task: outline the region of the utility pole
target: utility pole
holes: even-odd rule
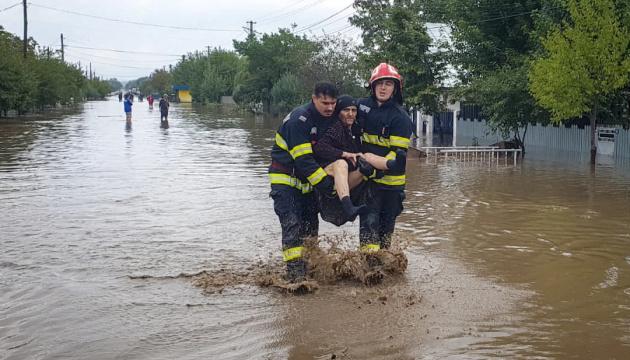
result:
[[[64,57],[64,37],[62,32],[60,36],[61,42],[61,58],[62,62],[65,62]]]
[[[89,79],[92,80],[92,70],[91,61],[89,64]]]
[[[24,27],[23,48],[23,57],[26,58],[27,54],[28,41],[27,30],[27,0],[23,0],[23,19]]]
[[[245,23],[249,24],[248,36],[253,36],[254,34],[253,25],[257,23],[255,22],[250,20]]]
[[[210,51],[211,53],[210,46],[206,46],[207,48],[207,52],[208,58],[210,55]]]

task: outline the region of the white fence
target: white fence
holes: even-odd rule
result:
[[[555,127],[551,125],[545,126],[539,124],[528,126],[525,142],[526,148],[530,146],[576,152],[586,154],[590,153],[590,126],[585,126],[582,130],[575,125],[569,128],[562,125]],[[460,146],[467,145],[473,145],[486,146],[504,140],[501,135],[490,130],[485,121],[457,119],[455,144]],[[630,158],[630,130],[626,130],[619,126],[611,126],[601,125],[597,128],[607,127],[616,129],[616,133],[614,145],[614,158]]]

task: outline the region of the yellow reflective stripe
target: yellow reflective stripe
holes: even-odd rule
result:
[[[405,185],[406,180],[406,176],[404,175],[392,176],[394,175],[386,175],[382,178],[378,179],[374,179],[373,181],[380,184],[393,186],[404,185]]]
[[[391,135],[389,139],[391,147],[392,146],[394,146],[406,149],[409,147],[410,143],[410,139],[408,138],[396,136]]]
[[[303,183],[298,179],[289,175],[285,174],[277,173],[269,173],[268,176],[271,184],[280,185],[285,185],[293,187],[299,190],[304,194],[308,193],[312,191],[312,186],[308,183]]]
[[[310,154],[313,152],[312,147],[310,143],[304,143],[294,147],[289,151],[293,159],[297,159],[299,157],[303,155]]]
[[[295,247],[287,249],[283,251],[283,259],[285,262],[290,261],[301,258],[303,253],[304,247],[302,246],[297,246],[299,247]]]
[[[322,181],[323,178],[327,176],[326,172],[320,167],[314,172],[309,176],[307,178],[309,182],[313,185],[317,185],[318,183]]]
[[[378,244],[365,244],[367,245],[363,245],[360,247],[360,251],[364,253],[374,253],[379,251],[380,249],[380,245]]]
[[[286,151],[288,151],[288,146],[286,142],[279,133],[276,133],[275,138],[276,145],[282,149]]]
[[[396,153],[392,151],[391,151],[384,157],[389,160],[393,160],[396,159]]]
[[[366,143],[372,144],[384,147],[389,147],[390,143],[389,139],[383,138],[377,135],[372,135],[367,133],[363,133],[362,136],[362,141]]]

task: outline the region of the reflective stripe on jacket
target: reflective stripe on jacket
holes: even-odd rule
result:
[[[313,146],[319,138],[328,128],[336,118],[332,117],[328,118],[321,116],[312,103],[295,109],[284,119],[275,136],[275,142],[271,151],[272,163],[282,166],[269,166],[269,177],[271,185],[285,185],[297,188],[304,193],[312,192],[312,187],[322,181],[327,175],[316,161],[313,154]]]
[[[358,121],[362,131],[362,144],[361,148],[362,152],[368,152],[391,159],[396,157],[395,150],[400,149],[407,151],[410,144],[410,139],[412,131],[412,125],[411,120],[405,111],[392,99],[380,106],[373,97],[359,99],[358,114]],[[374,179],[373,181],[380,184],[382,188],[389,189],[404,189],[406,178],[404,170],[402,171],[386,171],[384,176],[379,179]]]

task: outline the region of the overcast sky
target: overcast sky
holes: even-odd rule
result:
[[[114,77],[124,81],[148,75],[152,70],[170,64],[175,64],[182,54],[197,50],[206,50],[206,46],[232,49],[232,40],[246,38],[245,28],[249,19],[255,22],[254,29],[259,32],[276,32],[279,27],[289,27],[295,22],[298,34],[319,35],[325,32],[357,39],[360,30],[350,26],[347,18],[353,14],[352,0],[147,0],[32,0],[28,8],[28,33],[41,45],[60,49],[60,34],[64,33],[65,61],[76,62],[80,61],[83,66],[91,61],[95,73],[106,78]],[[0,12],[0,24],[8,31],[22,38],[23,28],[22,5]],[[0,10],[22,2],[18,0],[0,0]],[[165,27],[146,26],[102,19],[98,17],[130,22],[160,25]],[[175,29],[176,28],[195,28],[199,30]],[[93,17],[80,15],[75,13],[87,14]],[[119,50],[131,52],[118,52],[109,50]]]

